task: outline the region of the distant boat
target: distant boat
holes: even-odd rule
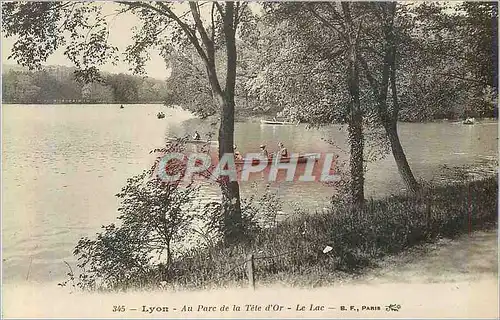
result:
[[[122,105],[121,104],[120,109],[124,109],[124,106]]]
[[[463,122],[463,124],[470,125],[475,124],[475,118],[466,118]]]
[[[269,120],[260,120],[261,124],[276,125],[297,125],[301,122],[297,121],[296,123],[283,121]]]
[[[161,119],[165,118],[165,114],[163,112],[159,112],[157,115],[158,120],[159,119]]]

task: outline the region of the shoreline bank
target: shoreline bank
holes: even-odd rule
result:
[[[488,230],[462,236],[454,240],[443,240],[434,244],[426,244],[413,251],[384,259],[381,267],[369,271],[362,277],[317,288],[293,288],[279,283],[257,286],[255,291],[245,288],[168,291],[159,290],[112,293],[90,293],[74,292],[70,294],[63,288],[34,285],[8,285],[3,288],[4,301],[2,313],[4,317],[46,318],[53,317],[110,317],[144,318],[163,317],[175,318],[252,317],[300,317],[304,318],[335,317],[351,318],[432,317],[495,317],[498,313],[498,297],[497,230]],[[142,312],[142,306],[169,306],[169,312]],[[221,305],[240,305],[243,309],[238,312],[231,311],[220,312]],[[382,310],[370,310],[352,311],[348,309],[352,306],[379,306]],[[277,304],[292,308],[279,311],[264,311],[268,304]],[[246,312],[243,307],[247,304],[262,306],[262,311]],[[199,305],[218,307],[213,312],[197,311]],[[402,307],[396,312],[389,312],[384,309],[390,304],[397,304]],[[122,313],[113,312],[113,305],[124,305],[127,309]],[[326,307],[323,311],[309,311],[309,304]],[[428,267],[437,265],[444,265],[440,273]],[[183,306],[191,306],[193,311],[180,312]],[[305,311],[296,311],[297,304],[307,307]],[[347,306],[348,311],[340,311],[341,306]]]

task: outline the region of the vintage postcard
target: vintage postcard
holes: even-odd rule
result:
[[[459,318],[496,318],[498,314],[498,2],[320,2],[38,1],[2,1],[2,318]]]

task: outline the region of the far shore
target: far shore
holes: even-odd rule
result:
[[[2,105],[107,105],[111,106],[128,105],[150,105],[155,104],[170,107],[165,105],[163,101],[129,102],[84,102],[80,101],[74,102],[67,101],[57,102],[34,102],[30,103],[12,102],[13,101],[6,102],[2,101]],[[275,116],[265,113],[260,113],[252,115],[246,112],[242,112],[235,115],[235,122],[244,122],[257,123],[261,120],[268,120],[273,118]],[[443,118],[421,121],[398,121],[401,123],[420,123],[459,122],[463,121],[466,117],[455,117],[453,118]],[[493,122],[499,120],[495,117],[476,117],[475,120],[482,121]],[[306,124],[306,122],[301,122],[302,124]]]
[[[46,102],[32,102],[28,103],[24,102],[6,102],[2,101],[2,104],[21,105],[93,105],[97,104],[108,105],[126,105],[149,104],[164,104],[164,101],[151,101],[131,102],[97,102],[89,101],[85,102],[79,101],[68,101]]]

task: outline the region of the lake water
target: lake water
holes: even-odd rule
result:
[[[9,283],[26,282],[51,282],[61,280],[67,271],[63,261],[74,262],[71,252],[80,237],[93,235],[101,226],[115,221],[119,202],[115,195],[130,177],[150,167],[154,158],[148,151],[164,145],[165,137],[192,133],[196,127],[199,131],[208,131],[211,127],[186,112],[166,108],[160,105],[126,105],[124,109],[119,109],[118,105],[3,105],[2,110],[2,183],[2,210],[3,280]],[[429,181],[441,173],[442,165],[459,166],[498,158],[497,122],[485,122],[469,126],[456,123],[399,124],[400,137],[415,175]],[[258,123],[237,123],[235,137],[240,153],[256,152],[260,143],[266,143],[271,151],[275,150],[276,141],[282,141],[292,152],[337,152],[342,160],[347,150],[345,126],[334,126],[318,129],[307,129],[305,125],[293,126],[262,126]],[[327,205],[332,190],[324,184],[307,183],[278,183],[272,184],[285,204],[282,210],[287,211],[294,202],[311,210],[320,210]],[[385,158],[368,164],[366,187],[366,195],[375,197],[399,191],[405,187],[400,180],[394,161],[390,155]],[[256,190],[248,183],[242,185],[242,196],[250,196]],[[204,193],[205,198],[217,197],[217,188],[208,188]],[[160,111],[165,112],[167,118],[159,120],[155,114]],[[335,146],[329,143],[323,139],[333,139]]]

